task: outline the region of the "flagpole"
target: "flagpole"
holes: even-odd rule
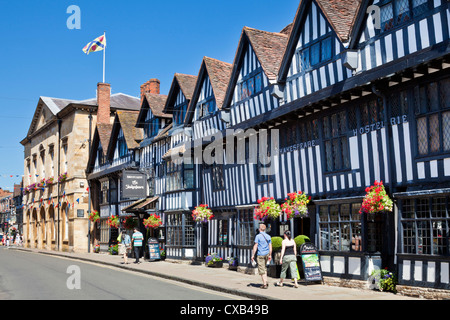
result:
[[[105,83],[105,63],[106,47],[106,40],[105,42],[105,47],[103,51],[103,83]],[[104,32],[104,39],[106,39],[106,32]]]

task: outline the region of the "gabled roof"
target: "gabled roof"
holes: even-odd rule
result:
[[[111,124],[102,124],[98,123],[96,126],[97,131],[99,138],[99,140],[102,146],[104,155],[108,154],[107,153],[107,150],[111,136],[111,133],[113,125]]]
[[[51,118],[55,119],[60,116],[62,117],[71,107],[78,106],[86,106],[96,108],[97,106],[97,98],[95,98],[84,100],[76,100],[47,97],[41,96],[37,106],[31,123],[26,137],[29,137],[36,131],[43,108],[47,108],[51,113]],[[121,93],[111,95],[110,100],[110,104],[111,110],[140,110],[140,99],[132,96]],[[26,138],[21,142],[25,144]]]
[[[47,109],[51,112],[51,116],[46,118],[56,118],[56,115],[67,106],[72,103],[75,103],[79,101],[74,100],[54,98],[50,97],[40,96],[36,109],[31,122],[27,136],[32,135],[36,130],[38,126],[39,120],[43,110]]]
[[[119,130],[122,129],[127,146],[129,150],[136,149],[140,147],[139,141],[143,140],[143,130],[135,127],[139,113],[136,111],[130,111],[118,110],[116,114],[111,132],[111,135],[108,147],[107,155],[109,159],[112,159],[115,150],[117,138],[119,133]]]
[[[163,112],[166,113],[172,113],[172,108],[177,98],[178,90],[181,90],[188,101],[191,100],[197,80],[197,76],[176,73],[173,80]]]
[[[228,63],[208,57],[204,57],[201,65],[194,92],[188,108],[187,116],[185,122],[188,123],[191,121],[194,114],[196,105],[201,92],[205,76],[208,76],[214,95],[216,103],[218,109],[222,109],[224,100],[232,69],[232,65]]]
[[[348,42],[356,20],[357,15],[361,6],[362,0],[316,0],[317,3],[321,10],[343,44],[344,43]]]
[[[279,67],[288,41],[288,37],[286,34],[263,31],[247,27],[245,27],[244,30],[263,69],[270,81],[271,80],[275,80],[278,75]]]
[[[104,155],[106,156],[112,129],[113,125],[109,124],[97,124],[95,128],[94,135],[92,141],[91,148],[89,152],[89,157],[87,167],[87,171],[88,173],[92,172],[95,162],[97,156],[97,151],[100,143],[102,146],[102,150]]]
[[[361,4],[363,0],[301,0],[289,35],[289,40],[281,62],[278,78],[278,82],[285,82],[292,58],[292,57],[295,52],[301,31],[303,23],[309,8],[313,2],[317,4],[329,24],[336,34],[339,39],[342,43],[348,43],[349,41],[357,20],[358,14],[361,10]]]
[[[271,83],[275,83],[279,72],[280,64],[288,42],[289,37],[283,33],[276,33],[263,31],[248,27],[244,27],[242,31],[234,61],[229,83],[224,101],[224,106],[230,104],[234,90],[235,84],[238,78],[244,56],[248,47],[248,43],[250,43],[263,70]]]
[[[151,111],[155,117],[164,118],[172,118],[172,115],[163,112],[167,99],[167,95],[163,95],[150,93],[145,93],[139,115],[137,120],[136,127],[143,128],[144,124],[148,111]]]

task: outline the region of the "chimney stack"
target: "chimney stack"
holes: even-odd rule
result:
[[[146,93],[156,94],[160,94],[160,81],[157,79],[150,79],[150,80],[142,85],[141,86],[141,104]]]
[[[98,83],[97,86],[97,103],[98,107],[97,114],[97,123],[102,124],[110,124],[110,99],[111,91],[110,84],[104,83]]]

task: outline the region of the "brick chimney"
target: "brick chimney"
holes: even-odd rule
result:
[[[111,93],[110,84],[102,83],[98,83],[97,86],[97,103],[98,107],[97,114],[97,123],[106,124],[110,124],[110,97]]]
[[[157,79],[151,79],[145,83],[140,87],[141,91],[141,104],[146,93],[159,94],[160,94],[160,81]]]

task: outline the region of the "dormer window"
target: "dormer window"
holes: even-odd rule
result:
[[[413,16],[415,17],[420,15],[424,13],[429,10],[429,0],[386,0],[388,1],[383,1],[379,4],[380,8],[381,32],[385,32],[391,30],[396,26],[411,20]]]
[[[250,75],[245,77],[238,85],[239,100],[244,100],[244,99],[252,97],[254,95],[259,94],[262,90],[263,85],[262,84],[262,74],[259,70],[258,72],[250,74]]]
[[[187,103],[182,104],[182,105],[174,107],[173,118],[175,125],[180,125],[184,123],[185,115],[186,117],[187,107]]]
[[[98,166],[103,166],[106,162],[106,157],[104,155],[103,148],[100,144],[97,151]]]
[[[334,48],[332,45],[332,37],[328,35],[319,39],[315,41],[309,46],[302,50],[298,52],[299,57],[300,58],[296,60],[300,62],[299,63],[298,70],[304,72],[313,67],[320,64],[331,60],[334,55]]]
[[[118,141],[117,139],[119,155],[120,158],[124,157],[128,155],[128,149],[124,135],[123,131],[121,129],[118,135]]]
[[[205,117],[215,112],[216,107],[214,98],[213,98],[206,101],[199,103],[198,108],[198,117],[199,119]]]

